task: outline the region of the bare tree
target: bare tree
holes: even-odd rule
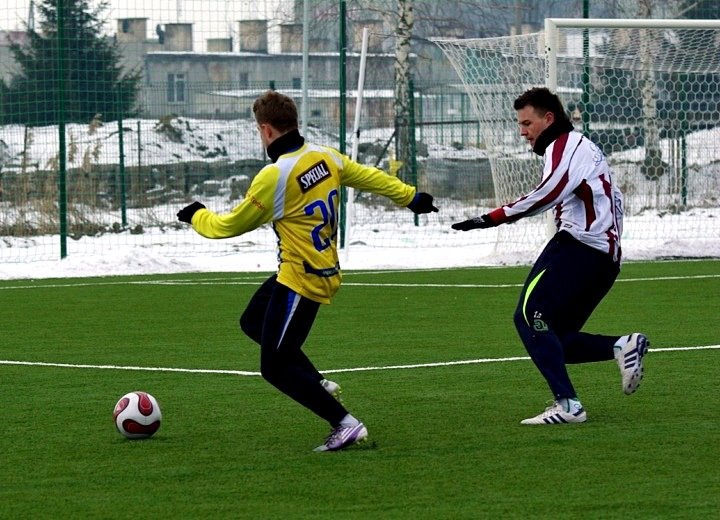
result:
[[[642,169],[646,178],[658,180],[665,172],[665,166],[662,160],[662,153],[660,145],[660,133],[657,106],[658,89],[652,65],[661,51],[662,42],[657,32],[644,29],[640,29],[638,52],[640,64],[640,71],[639,84],[640,88],[645,148],[645,156]],[[679,18],[692,2],[684,0],[616,0],[617,15],[624,18],[650,19],[659,17],[664,18]]]
[[[410,125],[410,103],[413,102],[409,88],[411,76],[410,59],[411,40],[414,22],[413,0],[398,0],[398,23],[396,32],[394,105],[396,136],[396,158],[404,164],[400,171],[402,177],[407,175],[410,153],[410,132],[415,130]]]
[[[645,144],[645,158],[642,171],[647,179],[658,179],[664,172],[660,142],[659,123],[657,117],[656,94],[657,88],[652,65],[654,58],[657,54],[659,42],[653,39],[650,31],[646,29],[640,29],[639,45],[640,71],[640,84]],[[641,0],[638,4],[637,18],[651,18],[651,9],[650,0]]]

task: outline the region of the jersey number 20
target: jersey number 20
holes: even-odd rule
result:
[[[337,189],[334,189],[329,192],[327,201],[320,199],[314,201],[305,207],[305,214],[309,216],[319,211],[322,222],[313,228],[311,234],[314,246],[318,251],[322,251],[330,247],[332,240],[336,238],[338,224],[336,206],[339,198]],[[329,231],[322,232],[329,226]]]

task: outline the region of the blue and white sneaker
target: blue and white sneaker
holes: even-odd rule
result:
[[[323,378],[320,382],[324,389],[340,403],[342,404],[343,401],[341,396],[342,392],[341,386],[337,383]]]
[[[337,451],[345,448],[349,446],[363,442],[368,438],[368,431],[361,421],[356,426],[339,426],[332,429],[330,434],[323,444],[313,450],[317,452],[332,451]]]
[[[630,395],[636,391],[643,377],[644,370],[643,363],[643,358],[647,354],[650,343],[647,337],[640,333],[632,333],[623,347],[616,352],[616,358],[622,377],[622,386],[625,394]]]
[[[584,423],[587,419],[587,415],[582,405],[578,402],[572,402],[568,411],[559,403],[556,400],[552,405],[546,408],[544,412],[536,416],[522,420],[520,424],[531,425],[565,424],[572,423]]]

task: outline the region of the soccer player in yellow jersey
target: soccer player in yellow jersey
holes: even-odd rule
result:
[[[239,321],[244,333],[261,346],[260,366],[262,377],[278,389],[328,422],[332,428],[329,437],[314,451],[335,451],[365,440],[368,434],[366,426],[348,412],[339,398],[340,387],[320,374],[302,350],[321,304],[329,304],[341,284],[341,274],[336,245],[341,185],[382,195],[418,214],[439,211],[433,204],[433,197],[376,168],[359,164],[334,149],[305,142],[298,130],[297,108],[292,98],[269,90],[254,101],[253,110],[261,140],[272,163],[264,167],[254,178],[242,202],[228,214],[216,214],[197,201],[179,211],[178,220],[189,223],[202,236],[215,239],[238,236],[271,222],[278,239],[279,269],[255,293]]]

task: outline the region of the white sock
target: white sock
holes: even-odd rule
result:
[[[562,406],[563,410],[567,412],[571,412],[571,410],[579,410],[582,406],[578,398],[576,397],[574,398],[561,398],[557,400],[558,404]]]
[[[629,335],[624,335],[619,338],[615,343],[613,348],[614,350],[614,354],[616,358],[619,356],[620,351],[627,343],[630,337]]]
[[[351,427],[355,426],[359,424],[359,420],[350,414],[348,414],[340,421],[340,425],[344,427]]]

